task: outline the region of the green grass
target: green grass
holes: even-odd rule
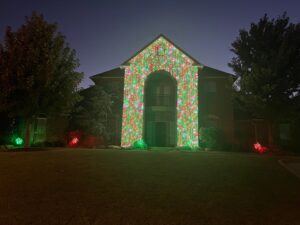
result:
[[[130,225],[161,224],[166,225],[170,224],[205,225],[217,224],[240,225],[258,224],[267,225],[287,224],[292,225],[300,224],[300,180],[295,177],[279,165],[276,157],[247,154],[231,153],[154,152],[148,151],[135,152],[114,150],[62,150],[27,152],[0,152],[0,224],[43,224],[79,224]]]

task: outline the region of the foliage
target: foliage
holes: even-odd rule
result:
[[[57,114],[65,112],[71,108],[78,99],[77,87],[82,78],[83,74],[76,71],[79,65],[78,60],[75,55],[75,51],[66,44],[64,36],[57,31],[57,25],[48,23],[43,16],[34,12],[30,18],[26,17],[25,23],[18,29],[14,31],[7,26],[3,44],[0,44],[0,89],[2,93],[0,99],[1,111],[8,112],[10,115],[27,119],[40,114]]]
[[[199,131],[199,144],[201,148],[205,148],[215,150],[226,150],[227,146],[225,135],[222,129],[213,127],[201,127]]]
[[[197,147],[185,146],[179,146],[181,147],[176,147],[177,150],[186,151],[193,151],[199,149]]]
[[[148,146],[144,141],[143,139],[141,139],[137,140],[135,143],[134,141],[133,147],[136,149],[144,149],[144,150],[148,148]]]
[[[109,118],[112,112],[113,100],[114,96],[104,91],[102,87],[96,85],[85,90],[81,91],[82,99],[75,107],[71,115],[71,120],[69,130],[80,130],[87,134],[91,135],[100,136],[104,136],[107,140],[110,135],[108,127],[109,127]]]
[[[240,107],[254,116],[264,118],[273,121],[284,116],[291,116],[300,105],[299,99],[300,81],[300,24],[294,24],[289,22],[289,18],[285,14],[275,19],[271,19],[266,15],[260,19],[258,23],[251,23],[249,30],[240,30],[238,38],[233,42],[231,51],[236,55],[229,64],[239,78],[239,91],[236,99]]]

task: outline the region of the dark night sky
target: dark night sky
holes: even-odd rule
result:
[[[171,0],[133,1],[129,0],[117,1],[112,0],[108,1],[97,1],[29,0],[9,1],[3,0],[0,5],[0,34],[2,42],[5,26],[9,25],[16,28],[22,24],[26,15],[30,15],[33,10],[43,13],[48,22],[57,22],[60,30],[66,37],[72,48],[76,49],[81,65],[79,70],[85,72],[85,78],[81,86],[86,87],[93,83],[87,77],[117,67],[123,62],[161,33],[163,33],[179,46],[203,64],[228,72],[233,72],[227,65],[233,54],[229,51],[232,41],[237,37],[239,29],[249,27],[250,22],[256,21],[266,13],[272,17],[276,17],[286,11],[294,24],[300,21],[300,0],[250,0],[246,1],[228,0],[200,0],[196,1],[188,0]]]

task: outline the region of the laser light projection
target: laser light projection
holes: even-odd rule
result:
[[[15,140],[15,144],[18,145],[22,145],[23,143],[23,139],[19,137],[18,136]]]
[[[23,145],[24,141],[21,137],[17,136],[13,136],[12,138],[13,142],[14,145],[19,146]]]
[[[188,146],[191,147],[198,147],[198,71],[200,64],[190,57],[171,42],[163,36],[160,36],[136,55],[130,59],[123,65],[125,69],[124,86],[124,97],[122,123],[122,132],[121,143],[122,147],[127,147],[132,146],[137,142],[144,139],[143,135],[144,129],[144,93],[145,81],[147,77],[157,71],[164,71],[169,73],[172,77],[176,79],[177,84],[176,123],[176,142],[178,147]]]

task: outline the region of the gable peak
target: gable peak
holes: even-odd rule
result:
[[[171,45],[183,54],[192,61],[195,66],[202,66],[202,64],[200,63],[183,50],[179,47],[173,42],[163,34],[160,34],[155,38],[148,44],[127,60],[124,63],[123,62],[121,66],[126,66],[131,63],[130,62],[130,61],[146,49],[153,44],[158,42],[160,41],[164,41]]]

